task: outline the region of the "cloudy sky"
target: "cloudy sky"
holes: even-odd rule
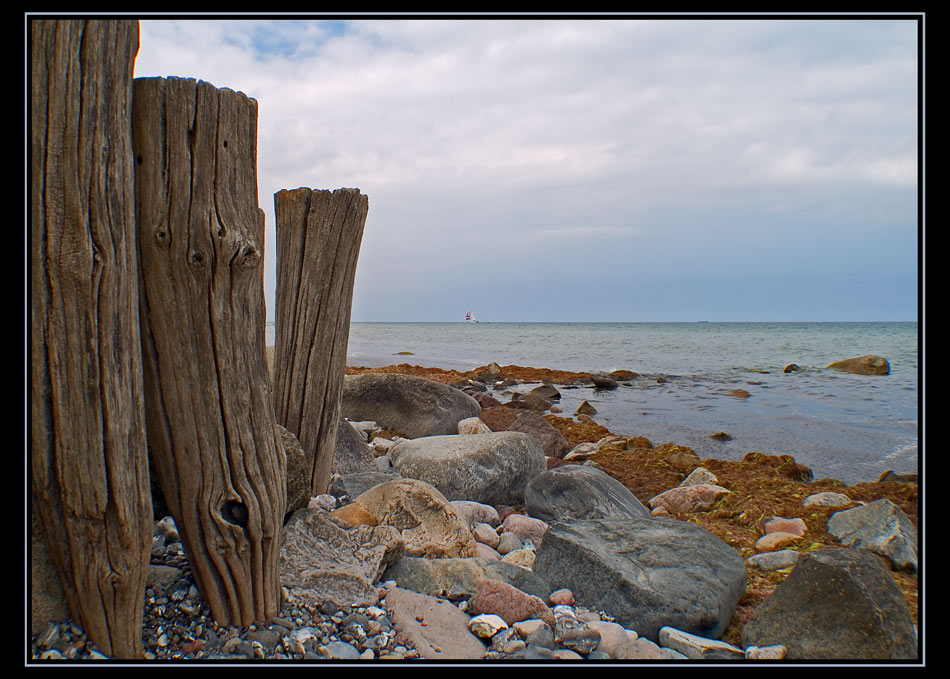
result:
[[[267,216],[267,243],[275,244],[273,194],[285,188],[359,188],[371,202],[357,270],[353,321],[458,321],[470,309],[483,321],[733,321],[916,320],[918,268],[918,23],[907,19],[751,19],[626,17],[615,21],[578,16],[504,20],[391,17],[372,19],[170,20],[143,17],[135,76],[184,76],[244,92],[259,102],[259,201]],[[265,291],[269,312],[274,308],[275,248],[271,244],[265,258]]]

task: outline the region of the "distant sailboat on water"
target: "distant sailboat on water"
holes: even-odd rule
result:
[[[470,311],[468,311],[465,318],[466,322],[473,323],[477,323],[478,321]]]

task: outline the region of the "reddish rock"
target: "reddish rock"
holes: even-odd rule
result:
[[[750,397],[750,393],[748,391],[741,389],[733,389],[728,392],[729,395],[739,398],[746,398]]]
[[[555,626],[555,619],[553,613],[539,596],[530,595],[507,583],[498,580],[484,579],[479,581],[475,594],[469,601],[470,610],[472,614],[492,614],[497,615],[503,619],[510,625],[520,621],[536,618],[545,621],[553,630]]]
[[[800,536],[804,536],[807,531],[807,527],[803,519],[797,518],[772,517],[763,524],[765,534],[781,532]]]
[[[632,640],[630,640],[623,644],[617,649],[615,659],[623,659],[650,660],[652,659],[665,660],[668,659],[658,645],[648,639],[642,637]]]
[[[570,589],[563,588],[554,591],[549,595],[548,602],[551,606],[560,605],[574,605],[574,596]]]
[[[762,536],[756,542],[755,547],[758,552],[765,552],[781,549],[800,540],[801,536],[796,534],[781,532],[772,532]]]
[[[651,508],[663,507],[672,514],[705,511],[713,508],[718,500],[729,491],[721,486],[710,484],[698,484],[686,486],[679,486],[666,491],[650,499],[648,503]]]
[[[522,514],[512,513],[507,516],[502,523],[502,530],[516,534],[521,540],[532,540],[536,546],[540,546],[543,537],[548,528],[548,524],[542,520]]]
[[[362,504],[358,502],[353,502],[349,504],[334,510],[330,512],[332,516],[341,520],[353,527],[363,525],[370,526],[374,526],[378,525],[378,518],[372,513]]]

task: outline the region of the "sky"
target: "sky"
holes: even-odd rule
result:
[[[918,246],[921,235],[918,193],[919,102],[918,17],[799,18],[703,16],[597,18],[577,15],[518,18],[349,17],[175,19],[142,16],[135,77],[191,77],[245,93],[258,101],[258,200],[266,215],[266,244],[276,244],[273,196],[279,190],[357,188],[370,199],[355,280],[352,321],[460,321],[469,310],[481,321],[914,321],[918,315]],[[276,246],[265,246],[264,288],[269,320],[273,320],[276,279]]]

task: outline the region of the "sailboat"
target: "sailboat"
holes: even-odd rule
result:
[[[465,318],[466,322],[472,323],[476,323],[478,322],[476,318],[474,317],[470,311],[468,311]]]

